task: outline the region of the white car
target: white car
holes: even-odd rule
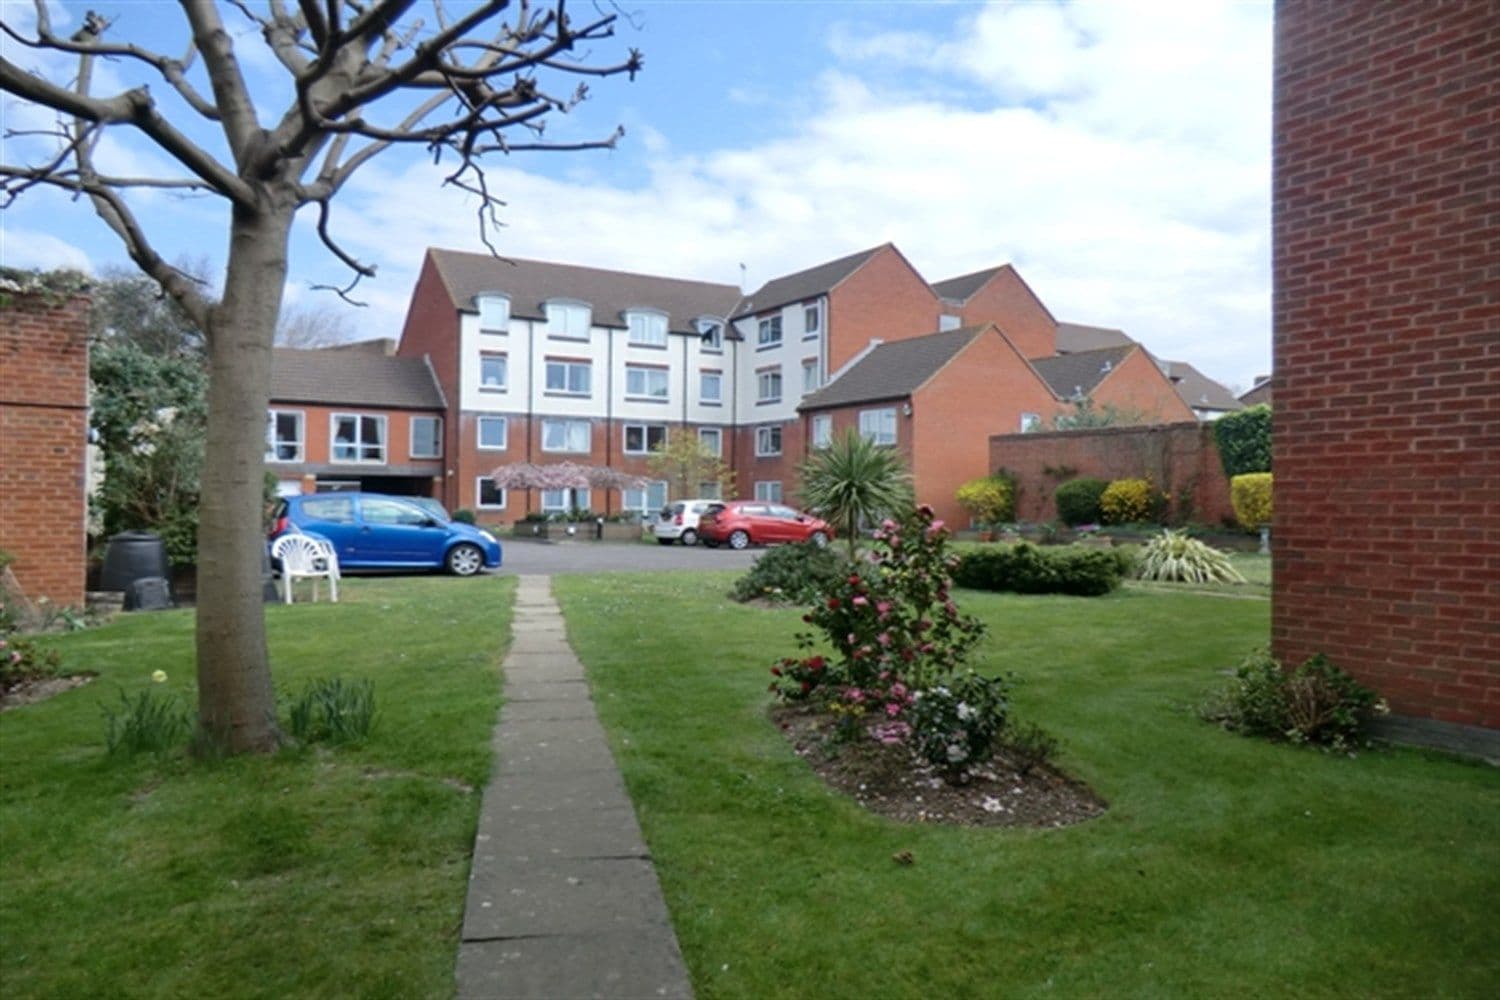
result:
[[[687,499],[668,503],[651,524],[651,530],[660,545],[670,545],[675,541],[680,541],[685,545],[695,545],[698,540],[697,528],[700,516],[710,505],[721,502],[713,499]]]

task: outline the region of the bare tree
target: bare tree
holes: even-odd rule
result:
[[[454,166],[444,181],[478,196],[481,229],[497,220],[481,159],[488,153],[611,146],[621,132],[602,142],[551,144],[541,132],[548,113],[569,110],[587,95],[582,78],[636,73],[642,61],[635,49],[611,65],[594,65],[573,55],[581,46],[613,36],[616,14],[599,12],[574,22],[562,1],[477,2],[454,14],[442,0],[430,0],[431,25],[412,16],[417,0],[269,0],[258,10],[248,1],[180,0],[190,44],[180,59],[110,36],[111,20],[91,11],[71,36],[54,32],[46,0],[35,0],[35,30],[0,19],[0,28],[13,42],[36,51],[39,63],[55,65],[60,55],[77,61],[67,72],[49,74],[0,57],[0,89],[57,115],[51,152],[32,163],[0,163],[0,207],[38,186],[84,195],[143,272],[160,284],[206,338],[210,380],[200,528],[196,641],[200,728],[207,741],[228,752],[266,751],[279,744],[260,589],[263,454],[271,353],[287,274],[290,228],[299,209],[313,207],[322,244],[354,273],[345,295],[374,268],[339,245],[330,226],[332,202],[358,170],[392,147],[415,147]],[[219,199],[230,246],[219,299],[165,261],[152,244],[149,220],[132,209],[131,196],[141,190],[190,192]],[[281,110],[260,108],[246,81],[225,13],[244,17],[262,36],[287,76],[293,96]],[[154,148],[180,171],[169,176],[118,176],[102,172],[95,155],[105,135]],[[94,92],[96,64],[105,59],[159,86],[181,111],[159,104],[146,82],[108,95]],[[548,80],[566,80],[571,93],[551,94]],[[213,144],[194,139],[205,128],[214,132]]]
[[[339,311],[327,303],[310,303],[283,308],[274,339],[276,346],[302,349],[321,348],[349,342],[355,339],[353,323],[348,313]]]

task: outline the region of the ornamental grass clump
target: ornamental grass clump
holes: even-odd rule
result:
[[[1144,580],[1197,583],[1244,583],[1245,579],[1234,567],[1226,554],[1188,536],[1185,531],[1168,529],[1147,542],[1139,554],[1137,575]]]

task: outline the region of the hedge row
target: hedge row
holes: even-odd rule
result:
[[[974,589],[1032,594],[1063,594],[1079,596],[1098,596],[1112,592],[1133,569],[1133,555],[1125,549],[1098,549],[1070,546],[1040,548],[1024,542],[1013,546],[993,546],[962,554],[953,574],[954,582],[959,586]]]

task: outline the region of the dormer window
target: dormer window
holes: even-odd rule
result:
[[[667,343],[667,315],[658,311],[632,310],[625,313],[628,330],[628,343],[634,346],[665,347]]]
[[[717,352],[722,351],[723,335],[723,322],[710,317],[703,317],[698,319],[696,325],[704,351]]]
[[[587,340],[589,336],[592,323],[592,309],[588,303],[570,300],[554,300],[544,303],[548,326],[548,337],[555,339]]]
[[[478,309],[480,329],[484,332],[507,333],[510,316],[510,296],[497,292],[483,292],[476,296],[476,304]]]

